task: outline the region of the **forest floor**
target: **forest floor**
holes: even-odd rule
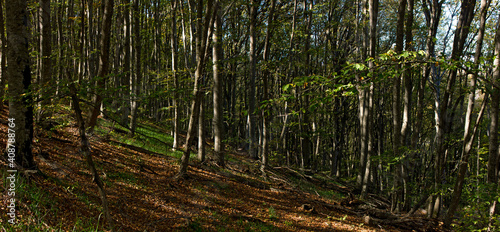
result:
[[[284,167],[270,168],[267,179],[262,178],[258,162],[248,158],[245,154],[226,146],[227,167],[223,169],[210,162],[210,148],[207,153],[208,161],[202,164],[192,155],[187,179],[177,180],[173,177],[177,174],[181,152],[170,150],[172,139],[167,131],[152,123],[139,124],[138,133],[134,138],[127,137],[125,129],[110,121],[101,119],[99,129],[89,136],[94,160],[105,184],[111,212],[117,231],[357,231],[442,231],[440,222],[426,219],[422,216],[405,217],[391,214],[385,209],[389,204],[383,199],[372,194],[367,202],[357,200],[348,184],[319,173],[311,174]],[[49,132],[36,126],[34,144],[35,161],[42,173],[19,177],[16,191],[18,224],[14,227],[7,224],[6,205],[6,171],[2,168],[0,231],[102,231],[106,227],[98,192],[85,161],[78,151],[78,132],[70,110],[66,108],[66,113],[54,116],[57,122]],[[8,112],[4,110],[0,114],[0,150],[2,154],[6,146]],[[5,167],[5,160],[0,159],[1,166]]]

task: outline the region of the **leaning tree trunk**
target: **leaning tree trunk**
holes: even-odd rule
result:
[[[186,176],[189,162],[189,158],[191,150],[190,146],[193,141],[194,133],[198,124],[199,113],[200,109],[201,100],[203,96],[200,87],[200,80],[203,74],[205,65],[205,55],[207,47],[208,29],[213,25],[212,12],[212,8],[217,9],[218,5],[218,0],[214,4],[212,0],[208,1],[205,15],[203,18],[203,0],[199,0],[197,4],[197,17],[198,19],[196,23],[197,27],[196,34],[196,43],[197,51],[196,56],[197,64],[194,77],[194,88],[193,88],[189,121],[184,152],[181,158],[181,163],[177,177],[178,178],[182,178]]]
[[[85,158],[88,166],[92,174],[93,180],[98,187],[98,189],[101,199],[104,213],[107,220],[108,224],[112,231],[114,231],[114,224],[109,211],[107,196],[104,188],[104,184],[101,179],[93,161],[91,152],[90,148],[90,144],[86,136],[85,128],[85,124],[82,116],[82,112],[79,103],[79,99],[77,95],[77,90],[73,83],[70,84],[71,96],[72,102],[78,126],[79,135],[80,139],[80,151]]]
[[[7,70],[8,82],[9,110],[9,118],[14,120],[15,126],[15,140],[14,144],[8,143],[7,148],[15,146],[15,162],[23,168],[28,169],[36,168],[32,152],[33,126],[33,109],[31,95],[29,91],[32,80],[30,66],[30,58],[28,46],[28,40],[29,36],[27,4],[27,0],[8,0],[5,5],[6,15],[7,45],[7,58],[9,66]]]
[[[451,122],[448,118],[450,104],[449,106],[451,96],[457,75],[457,70],[451,70],[446,85],[446,87],[441,99],[440,98],[439,94],[436,94],[435,104],[436,102],[435,113],[436,122],[435,157],[435,161],[434,165],[435,171],[435,191],[440,191],[445,175],[445,168],[446,162],[445,158],[446,146],[446,138],[449,132],[446,129]],[[463,0],[462,3],[460,16],[455,32],[451,57],[451,62],[460,60],[460,57],[464,49],[466,39],[469,33],[469,28],[473,18],[475,4],[475,0]],[[436,208],[434,214],[438,215],[441,207],[441,203],[438,203]],[[437,92],[440,86],[435,86]],[[440,202],[440,199],[436,199]]]
[[[477,74],[473,74],[470,85],[468,101],[464,129],[464,137],[462,151],[462,158],[460,162],[458,176],[454,188],[451,204],[444,221],[445,226],[450,226],[453,216],[459,205],[463,186],[465,181],[465,176],[467,169],[470,152],[472,148],[472,144],[475,139],[477,128],[482,117],[486,105],[487,97],[484,98],[482,107],[473,130],[471,132],[470,128],[472,119],[472,113],[474,108]],[[476,49],[474,59],[475,65],[479,66],[485,29],[485,25],[487,17],[487,13],[491,0],[481,0],[480,17],[480,26],[477,38]]]

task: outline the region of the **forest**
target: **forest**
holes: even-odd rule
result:
[[[1,204],[0,229],[6,231],[500,231],[500,146],[499,141],[500,77],[500,2],[496,0],[120,0],[0,0],[0,102]]]

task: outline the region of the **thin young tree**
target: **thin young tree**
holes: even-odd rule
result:
[[[186,138],[186,142],[183,154],[181,158],[181,163],[177,177],[178,178],[183,178],[187,175],[187,171],[189,162],[189,158],[191,150],[190,146],[194,138],[194,133],[198,124],[199,115],[202,95],[201,84],[200,85],[201,78],[204,74],[205,64],[205,55],[207,48],[207,41],[209,37],[208,32],[209,28],[213,26],[212,9],[217,9],[219,1],[216,0],[215,3],[211,0],[208,1],[205,11],[205,15],[203,15],[203,9],[204,7],[203,0],[199,0],[197,3],[196,12],[196,30],[195,34],[196,38],[196,58],[196,69],[194,75],[194,85],[191,97],[191,106],[189,119],[188,130]]]
[[[142,81],[142,62],[141,58],[142,50],[141,40],[140,15],[139,0],[133,0],[133,10],[134,44],[135,56],[134,63],[134,67],[135,75],[130,79],[130,83],[131,99],[130,98],[131,117],[129,126],[130,130],[130,134],[134,134],[137,126],[137,122],[138,112],[139,103],[138,98],[141,90],[140,85]]]
[[[41,70],[40,69],[41,89],[41,98],[40,107],[41,111],[38,115],[38,120],[43,120],[50,115],[46,108],[47,106],[51,104],[51,99],[50,95],[52,86],[51,77],[52,73],[51,72],[52,65],[51,64],[51,33],[52,35],[51,26],[51,13],[50,0],[40,0],[40,31],[41,29],[40,38]]]
[[[179,148],[179,138],[180,116],[180,103],[179,86],[180,88],[179,81],[179,76],[177,73],[178,42],[177,29],[177,9],[178,5],[176,0],[171,1],[172,19],[171,30],[172,28],[171,43],[172,67],[172,73],[174,81],[174,89],[175,87],[173,102],[174,111],[173,134],[173,143],[172,147],[174,150]]]
[[[214,30],[212,37],[213,43],[212,47],[213,67],[213,111],[214,115],[213,120],[214,144],[214,150],[218,166],[224,167],[225,164],[223,151],[224,147],[223,142],[224,137],[223,114],[223,98],[222,87],[223,77],[221,68],[223,67],[220,60],[222,53],[222,25],[221,17],[219,9],[215,9],[215,13]]]
[[[97,119],[100,114],[100,111],[103,97],[101,92],[104,87],[106,82],[106,78],[109,72],[109,57],[110,49],[111,27],[113,12],[114,0],[106,0],[104,3],[104,12],[102,22],[100,40],[99,49],[100,47],[99,62],[97,76],[98,79],[96,85],[97,89],[97,93],[93,100],[93,104],[88,121],[88,131],[92,133],[97,123]],[[98,89],[101,88],[101,90]]]

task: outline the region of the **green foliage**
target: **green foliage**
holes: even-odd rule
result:
[[[273,220],[274,219],[278,219],[279,217],[279,216],[276,211],[274,207],[272,206],[271,205],[268,209],[269,217],[269,219]]]

